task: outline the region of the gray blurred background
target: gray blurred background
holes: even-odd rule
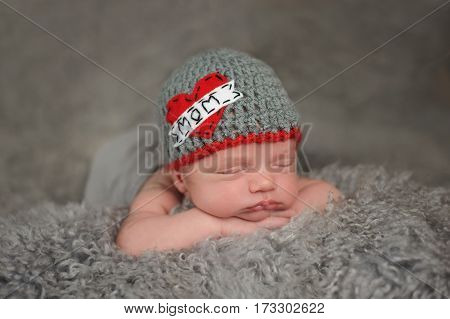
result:
[[[149,97],[156,98],[160,87],[171,71],[191,55],[205,48],[228,47],[245,51],[267,62],[280,77],[292,99],[297,100],[444,2],[431,0],[363,1],[359,0],[331,1],[87,1],[20,1],[6,0],[7,3]],[[53,38],[0,2],[0,199],[2,206],[16,209],[46,200],[59,202],[80,201],[90,162],[97,148],[110,138],[140,123],[148,122],[156,113],[152,104]],[[412,170],[416,179],[428,185],[450,186],[450,75],[449,71],[450,33],[450,5],[442,9],[310,96],[297,105],[303,122],[312,122],[314,126],[304,148],[314,170],[337,160],[342,164],[374,163],[385,165],[388,170]]]

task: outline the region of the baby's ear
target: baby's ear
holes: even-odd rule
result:
[[[179,192],[184,194],[187,190],[184,178],[183,173],[175,169],[172,169],[170,172],[173,184]]]

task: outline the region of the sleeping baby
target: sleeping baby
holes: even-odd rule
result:
[[[215,49],[203,52],[193,57],[178,69],[173,72],[163,87],[158,103],[161,107],[163,136],[164,164],[141,186],[129,208],[129,214],[122,224],[116,239],[117,246],[128,255],[139,255],[148,250],[175,250],[191,247],[202,240],[234,235],[245,235],[261,229],[275,229],[287,224],[293,216],[300,214],[306,209],[322,212],[329,201],[340,201],[343,195],[332,185],[324,181],[310,179],[300,175],[298,152],[302,136],[298,115],[280,81],[271,68],[261,61],[243,53],[229,49]]]

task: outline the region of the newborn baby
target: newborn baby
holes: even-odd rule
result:
[[[325,207],[329,193],[336,202],[340,199],[341,193],[333,186],[323,181],[299,177],[296,168],[297,155],[295,141],[291,139],[283,142],[241,145],[230,149],[219,151],[186,167],[180,171],[164,172],[160,169],[146,182],[132,203],[129,216],[122,225],[117,241],[118,246],[128,254],[137,255],[148,249],[155,250],[178,249],[188,247],[204,239],[237,234],[246,234],[261,228],[278,228],[289,222],[290,218],[301,213],[307,206],[322,211]],[[187,196],[196,207],[175,215],[169,215],[169,211],[182,200],[182,195]]]
[[[168,161],[145,182],[130,205],[129,214],[122,224],[116,240],[118,248],[131,255],[139,255],[147,250],[164,250],[188,248],[205,239],[238,234],[247,234],[262,228],[271,229],[278,228],[289,222],[290,218],[309,208],[321,212],[329,200],[339,201],[343,196],[334,186],[319,180],[314,180],[299,176],[297,155],[301,137],[298,115],[280,82],[271,68],[261,61],[240,52],[228,49],[218,49],[204,52],[195,56],[174,72],[164,86],[158,104],[162,105],[163,125],[163,145]],[[192,207],[177,214],[169,213],[184,200],[188,199]]]

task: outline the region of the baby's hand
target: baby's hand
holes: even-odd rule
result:
[[[300,214],[306,209],[309,209],[320,213],[324,212],[330,196],[333,202],[340,202],[343,198],[343,194],[336,188],[332,185],[323,181],[313,180],[298,191],[296,200],[292,206],[288,209],[280,211],[272,211],[271,216],[283,217],[290,218]]]
[[[268,229],[272,229],[279,228],[290,222],[290,218],[275,216],[271,216],[257,222],[249,221],[237,217],[221,218],[217,218],[220,226],[222,236],[227,236],[244,234],[248,234],[256,231],[263,228]]]
[[[290,218],[279,216],[269,216],[263,219],[256,221],[251,221],[236,217],[218,217],[204,211],[196,207],[194,207],[188,211],[194,212],[200,216],[202,216],[205,221],[205,225],[214,233],[223,237],[242,234],[242,235],[251,233],[263,228],[268,229],[280,228],[290,222]]]

